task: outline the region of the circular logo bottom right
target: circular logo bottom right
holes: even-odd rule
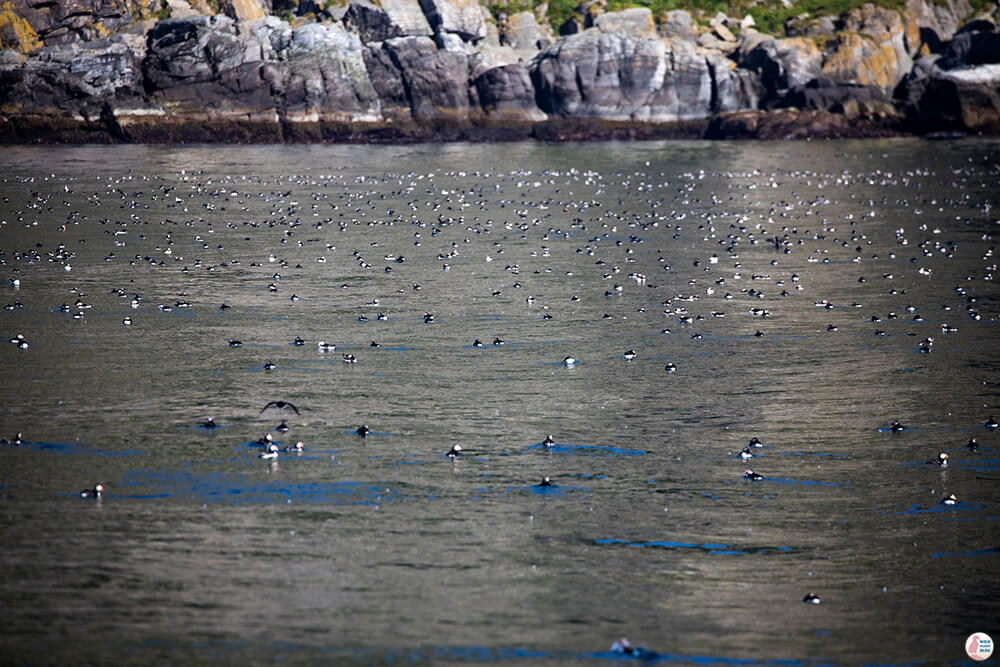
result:
[[[965,645],[966,653],[972,660],[979,661],[985,660],[992,655],[994,646],[993,641],[989,635],[980,632],[970,635],[966,640]]]

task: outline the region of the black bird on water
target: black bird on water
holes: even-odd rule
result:
[[[280,410],[287,408],[289,408],[293,411],[298,415],[300,412],[296,406],[289,402],[281,400],[276,401],[270,401],[262,408],[261,413],[262,413],[272,406]]]

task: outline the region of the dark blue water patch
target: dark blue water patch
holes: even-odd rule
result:
[[[145,456],[147,452],[129,449],[114,450],[91,447],[90,443],[82,442],[64,443],[41,441],[31,441],[23,440],[20,446],[36,450],[58,454],[92,456]]]
[[[596,545],[623,546],[634,548],[648,548],[672,550],[695,550],[714,555],[741,555],[775,553],[789,553],[793,551],[792,547],[784,546],[753,546],[741,547],[728,544],[664,541],[637,541],[614,538],[601,538],[592,540]]]
[[[387,483],[376,483],[351,481],[300,483],[282,480],[253,480],[244,475],[232,475],[221,473],[194,474],[184,471],[136,470],[125,474],[117,488],[134,487],[148,489],[129,497],[158,499],[175,498],[194,498],[203,503],[226,503],[236,505],[252,504],[323,503],[338,505],[373,505],[410,500],[410,497],[387,487]]]
[[[267,444],[274,444],[280,448],[284,446],[283,442],[276,439],[272,439],[271,443],[262,443],[255,440],[251,441],[247,441],[240,444],[240,447],[246,447],[254,449],[262,450]]]
[[[320,662],[363,664],[414,664],[455,663],[464,664],[483,663],[552,661],[559,664],[582,663],[598,661],[620,664],[624,661],[651,664],[662,663],[708,665],[783,667],[802,667],[831,664],[827,659],[772,659],[736,658],[717,655],[663,653],[640,646],[632,655],[616,651],[543,650],[527,647],[509,646],[492,647],[479,645],[459,646],[429,645],[410,647],[369,646],[365,647],[319,646],[280,641],[269,645],[257,646],[242,642],[221,640],[215,641],[172,642],[161,640],[147,640],[125,651],[140,661],[144,651],[152,651],[159,655],[166,649],[177,649],[216,659],[226,659],[247,651],[253,651],[254,655],[270,652],[274,657],[273,662],[281,662],[283,657],[294,656]],[[882,667],[902,667],[920,663],[904,663],[896,666],[885,665]]]
[[[199,423],[199,424],[183,425],[177,427],[177,430],[195,430],[211,434],[218,432],[219,429],[230,428],[230,425],[218,423],[213,426],[207,426],[203,423]]]
[[[996,555],[1000,554],[1000,547],[990,547],[992,548],[955,552],[941,552],[932,554],[931,558],[954,557],[965,557],[988,556]]]
[[[945,471],[953,469],[970,470],[980,472],[985,472],[994,471],[1000,468],[1000,460],[992,459],[983,459],[977,458],[958,461],[949,460],[948,466],[944,467],[938,466],[936,460],[918,461],[909,461],[904,463],[904,467],[911,468],[922,468],[933,471]],[[959,447],[942,451],[949,452],[960,451],[966,449],[963,447]]]
[[[551,446],[547,446],[543,443],[536,443],[525,448],[525,451],[539,450],[572,455],[576,454],[592,456],[641,456],[646,454],[646,451],[614,447],[613,446],[565,444],[557,443]]]
[[[424,460],[406,459],[396,461],[396,465],[426,465],[429,463]]]
[[[902,430],[897,433],[903,433],[913,431],[919,431],[924,430],[924,427],[905,425]],[[877,427],[877,432],[894,432],[892,426]]]
[[[505,488],[499,495],[529,493],[535,495],[558,497],[566,496],[569,493],[574,493],[581,492],[588,495],[592,490],[586,487],[563,485],[553,482],[548,486],[543,486],[537,483],[524,486],[510,487]],[[484,495],[492,493],[489,489],[483,488],[477,490]]]
[[[939,514],[948,514],[957,511],[975,511],[983,508],[985,506],[960,500],[956,505],[945,505],[938,503],[928,507],[923,506],[919,504],[915,504],[905,510],[897,510],[894,514],[903,515],[926,514],[938,513]]]

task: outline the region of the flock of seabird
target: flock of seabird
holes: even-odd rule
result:
[[[18,183],[27,199],[5,211],[4,226],[56,226],[59,241],[2,248],[0,258],[15,298],[4,310],[20,311],[33,296],[32,283],[47,264],[59,264],[73,303],[32,305],[86,320],[92,308],[80,287],[71,287],[73,263],[80,261],[72,246],[84,225],[99,225],[109,242],[103,262],[189,273],[222,273],[249,262],[244,254],[229,252],[218,239],[257,236],[274,229],[292,261],[273,253],[249,263],[248,269],[260,278],[264,298],[283,298],[290,304],[309,298],[308,284],[289,289],[307,256],[321,265],[336,255],[362,275],[402,274],[409,265],[436,261],[451,280],[464,281],[473,256],[490,266],[491,298],[504,299],[532,276],[552,273],[548,258],[571,247],[581,271],[592,264],[596,279],[572,282],[592,292],[571,295],[568,306],[612,300],[631,290],[640,290],[659,305],[624,314],[610,304],[601,319],[638,318],[669,322],[664,335],[683,330],[697,342],[722,318],[744,318],[747,336],[759,337],[782,308],[801,308],[810,273],[800,266],[837,263],[858,268],[857,283],[899,302],[896,311],[854,316],[853,330],[905,320],[905,335],[916,337],[918,353],[931,354],[940,348],[940,340],[919,330],[930,326],[943,337],[958,331],[954,323],[924,323],[934,317],[910,301],[898,277],[905,272],[928,279],[939,263],[958,258],[971,272],[940,307],[946,318],[965,317],[970,324],[995,319],[995,299],[981,305],[982,294],[991,292],[997,269],[989,236],[962,246],[918,209],[928,203],[850,200],[855,214],[831,199],[837,186],[847,193],[850,178],[841,173],[766,174],[758,172],[713,174],[728,183],[729,193],[699,192],[704,173],[663,174],[623,173],[613,175],[572,168],[562,171],[387,173],[375,176],[309,175],[274,180],[184,172],[173,178],[109,178],[99,186],[87,179]],[[884,206],[911,207],[913,224],[893,231],[895,248],[882,258],[871,250]],[[827,187],[808,197],[795,195],[754,209],[751,190],[775,186],[780,176]],[[359,241],[372,227],[395,228],[400,241],[409,235],[412,251],[383,250],[375,240],[344,254],[336,246]],[[864,303],[821,298],[811,302],[814,308],[841,313],[838,323],[824,327],[830,335],[849,327],[851,311],[864,311]],[[422,290],[408,275],[405,288],[396,279],[379,283],[397,289],[363,304],[378,313],[360,316],[359,322],[386,320],[386,297]],[[536,293],[523,298],[524,307],[543,321],[558,320],[567,309]],[[121,321],[132,330],[146,298],[132,284],[106,286],[135,312]],[[193,308],[217,296],[182,293],[156,307],[161,312]],[[705,249],[687,270],[675,266],[670,240]],[[293,346],[315,345],[320,354],[337,351],[337,343],[294,337]],[[269,434],[259,440],[262,459],[277,459],[280,449]],[[262,407],[300,416],[300,408],[287,400],[271,400]],[[630,203],[620,207],[601,199],[613,187],[626,192]],[[11,331],[9,342],[30,355],[28,333]],[[644,355],[632,345],[619,354],[627,364],[642,364]],[[755,436],[737,456],[747,462],[762,443]],[[624,637],[613,650],[631,655],[639,651]],[[455,442],[444,456],[455,461],[467,450]],[[768,478],[746,467],[741,475],[754,483]],[[100,483],[80,495],[101,499],[105,488]],[[928,464],[948,467],[950,455],[943,451]],[[413,321],[433,324],[436,315],[426,310]],[[238,297],[234,292],[217,308],[227,312]],[[928,178],[927,174],[896,174],[898,180]],[[581,361],[569,354],[560,363],[571,368]],[[678,362],[667,361],[663,372],[679,372]],[[344,363],[359,362],[354,353],[342,352]],[[219,425],[209,416],[199,426],[211,429]],[[594,191],[590,198],[571,194],[573,189]],[[364,424],[354,432],[364,438],[372,431]],[[267,211],[262,219],[248,219],[260,207]],[[820,598],[810,593],[802,601],[818,605]],[[887,329],[872,327],[872,335],[886,337]],[[229,347],[243,346],[241,338],[229,337]],[[897,421],[888,428],[898,434],[906,428]],[[21,445],[21,433],[2,444]],[[941,502],[953,506],[957,497],[949,493]],[[270,371],[278,365],[268,358],[262,368]],[[976,454],[979,445],[973,437],[967,448]],[[537,486],[555,486],[546,475]],[[506,341],[497,335],[491,345],[502,346]],[[285,450],[302,452],[301,441]],[[973,207],[975,202],[959,200],[951,203]],[[981,264],[968,254],[977,247]],[[92,221],[83,209],[104,217]],[[18,232],[20,239],[32,239],[30,232]],[[998,428],[992,416],[985,428]],[[472,347],[487,347],[478,337]],[[654,252],[644,248],[663,242]]]

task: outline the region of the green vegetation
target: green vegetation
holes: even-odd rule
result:
[[[606,11],[616,11],[636,7],[645,7],[651,10],[655,21],[659,22],[669,10],[685,10],[691,14],[696,23],[703,24],[720,12],[734,18],[741,18],[749,14],[754,20],[758,31],[784,37],[786,20],[805,15],[815,18],[828,15],[837,16],[868,2],[891,9],[902,10],[905,0],[796,0],[790,7],[785,7],[780,0],[667,0],[606,0]],[[575,14],[582,0],[549,0],[547,8],[547,19],[557,34],[560,27]],[[508,4],[491,5],[490,9],[496,19],[501,13],[511,14],[522,11],[535,9],[544,0],[511,0]],[[974,7],[986,6],[992,0],[969,0]]]
[[[547,18],[555,33],[558,34],[559,29],[572,15],[578,3],[576,0],[550,0],[548,4],[547,14]]]
[[[971,17],[981,13],[985,12],[994,4],[993,0],[968,0],[972,10],[969,16]]]
[[[779,2],[771,6],[756,6],[747,8],[747,12],[753,17],[757,28],[760,32],[781,36],[785,35],[784,26],[788,20],[804,14],[814,18],[822,16],[839,16],[872,0],[798,0],[787,8]],[[872,3],[889,9],[902,10],[904,5],[903,0],[878,0]]]
[[[493,4],[489,5],[488,9],[495,20],[499,20],[501,14],[511,15],[525,11],[534,11],[534,4],[529,0],[513,0],[504,5]]]
[[[152,17],[158,21],[162,21],[171,18],[171,9],[165,0],[160,2],[160,8],[152,12]]]

